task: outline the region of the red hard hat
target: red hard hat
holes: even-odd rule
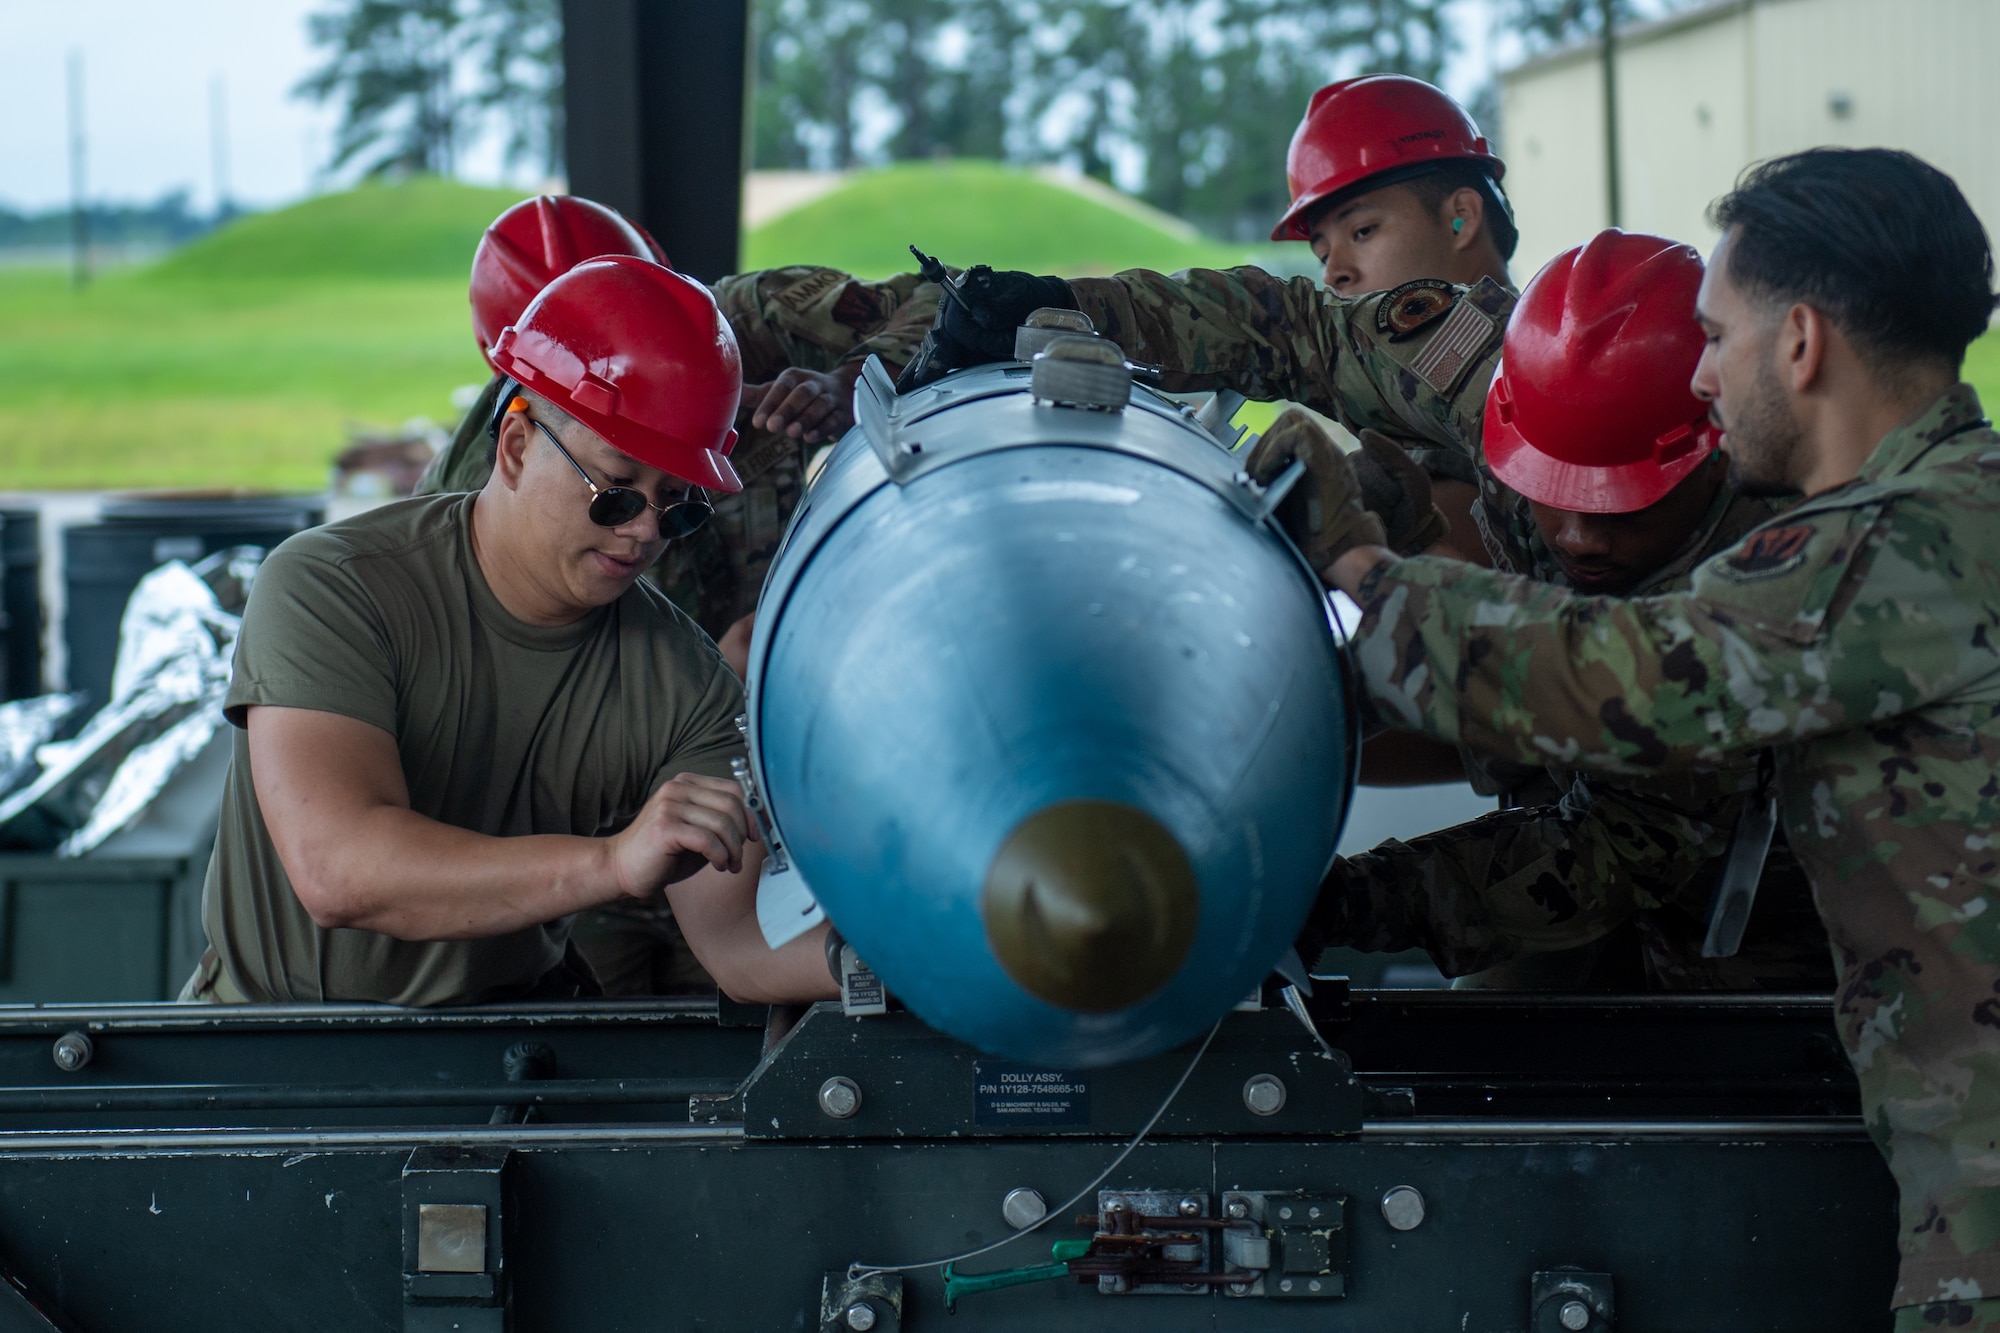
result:
[[[626,255],[668,262],[649,234],[608,207],[580,197],[542,195],[511,206],[487,228],[474,255],[470,291],[474,331],[483,355],[487,355],[502,330],[516,321],[544,286],[582,261],[601,255]]]
[[[1627,513],[1658,502],[1717,449],[1722,434],[1689,384],[1706,341],[1694,313],[1703,264],[1693,247],[1656,237],[1611,229],[1553,259],[1526,285],[1504,334],[1502,361],[1489,390],[1483,424],[1484,455],[1495,476],[1523,496],[1551,507],[1587,513]]]
[[[501,332],[490,353],[494,368],[567,411],[621,452],[694,484],[727,492],[739,492],[743,485],[727,457],[738,437],[733,427],[742,387],[740,354],[734,335],[706,287],[662,265],[629,256],[607,256],[583,262],[547,285],[513,324]]]
[[[1496,182],[1504,175],[1504,166],[1465,111],[1443,91],[1416,78],[1380,73],[1340,81],[1318,89],[1292,139],[1286,165],[1292,203],[1271,234],[1272,241],[1309,239],[1306,218],[1315,206],[1340,191],[1391,171],[1403,180],[1447,160],[1469,160],[1485,164]]]

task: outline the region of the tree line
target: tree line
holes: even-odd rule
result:
[[[754,0],[754,167],[827,170],[948,155],[1073,165],[1223,236],[1252,237],[1283,209],[1285,146],[1314,89],[1340,76],[1397,71],[1436,82],[1455,40],[1445,0],[792,0]],[[309,20],[311,40],[327,55],[298,92],[342,108],[331,168],[451,174],[469,136],[497,124],[505,135],[508,163],[562,174],[561,0],[336,0]],[[1536,48],[1595,34],[1606,17],[1667,8],[1681,0],[1502,0],[1497,12]],[[1495,99],[1489,91],[1472,109],[1491,132]]]

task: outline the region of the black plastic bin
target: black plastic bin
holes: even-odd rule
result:
[[[32,508],[0,508],[0,664],[0,699],[28,698],[43,693],[43,611],[40,590],[41,557],[39,512]]]
[[[192,563],[216,551],[243,544],[270,548],[296,532],[324,521],[325,500],[318,496],[246,496],[205,493],[164,493],[114,497],[104,503],[99,524],[70,527],[65,534],[65,586],[68,600],[64,620],[69,689],[87,691],[92,709],[108,702],[117,653],[119,624],[130,594],[147,573],[173,558]]]

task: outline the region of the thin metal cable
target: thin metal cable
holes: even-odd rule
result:
[[[954,1264],[990,1253],[1031,1235],[1060,1215],[1065,1215],[1108,1178],[1147,1137],[1176,1099],[1200,1062],[1221,1025],[1220,1018],[1203,1040],[1179,1078],[1150,1118],[1099,1174],[1058,1207],[1051,1209],[1037,1222],[999,1240],[971,1250],[937,1259],[896,1265],[868,1265],[857,1262],[849,1264],[848,1277],[851,1283],[876,1274],[908,1272]]]

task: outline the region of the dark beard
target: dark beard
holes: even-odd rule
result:
[[[1732,459],[1730,474],[1731,485],[1739,494],[1756,498],[1781,498],[1799,496],[1802,492],[1802,487],[1787,481],[1745,476]]]
[[[1793,479],[1795,457],[1804,437],[1777,379],[1772,353],[1767,352],[1755,378],[1751,400],[1739,406],[1726,425],[1726,446],[1731,457],[1731,482],[1743,494],[1764,497],[1797,495],[1802,487]]]

